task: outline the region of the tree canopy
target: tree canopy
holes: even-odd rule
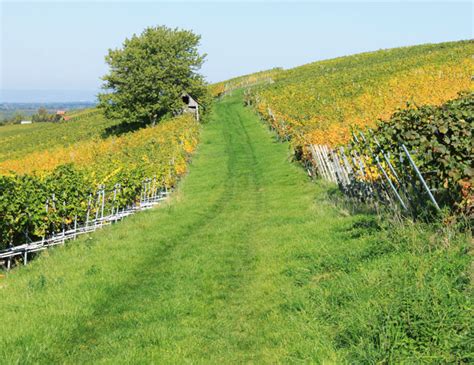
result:
[[[178,113],[184,107],[181,99],[182,93],[187,93],[202,104],[206,104],[208,91],[203,77],[198,72],[205,59],[205,55],[199,53],[198,48],[201,37],[188,30],[174,29],[163,26],[146,28],[139,36],[135,35],[124,41],[122,48],[116,49],[109,49],[106,59],[110,69],[108,74],[104,76],[103,93],[99,94],[99,106],[103,108],[107,117],[117,119],[123,122],[154,124],[164,117]]]

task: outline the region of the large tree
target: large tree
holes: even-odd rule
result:
[[[203,78],[198,72],[204,61],[205,55],[200,54],[198,50],[200,36],[188,30],[172,29],[162,26],[146,28],[139,36],[135,35],[124,41],[122,49],[109,49],[106,59],[110,69],[108,74],[103,77],[104,82],[103,87],[104,93],[99,94],[99,106],[103,108],[107,117],[117,119],[123,122],[154,124],[165,116],[174,114],[180,111],[184,105],[181,99],[182,93],[187,93],[199,101],[205,101],[207,97],[207,88]]]

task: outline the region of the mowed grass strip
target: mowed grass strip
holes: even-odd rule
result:
[[[396,231],[383,229],[374,217],[360,214],[351,216],[327,200],[334,187],[309,182],[301,168],[290,162],[288,145],[277,142],[252,112],[242,106],[242,95],[238,93],[217,103],[211,122],[204,127],[202,143],[186,177],[169,202],[160,207],[131,217],[121,223],[43,254],[26,267],[16,269],[0,280],[0,363],[171,363],[298,363],[466,361],[472,349],[468,340],[471,328],[468,267],[470,262],[466,237],[455,236],[446,242],[445,236],[418,225],[403,227]]]

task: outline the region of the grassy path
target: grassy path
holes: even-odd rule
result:
[[[239,94],[217,104],[213,120],[204,129],[201,145],[190,171],[168,205],[129,218],[120,224],[58,249],[46,253],[27,267],[16,270],[0,283],[0,320],[2,324],[0,344],[0,363],[249,363],[308,362],[341,361],[351,352],[351,359],[390,359],[390,351],[374,350],[370,336],[377,326],[375,304],[382,309],[396,294],[389,279],[401,264],[398,256],[383,258],[386,269],[380,270],[380,257],[386,247],[365,216],[350,217],[339,212],[325,200],[326,188],[310,183],[300,168],[290,163],[287,145],[276,142],[252,112],[243,108]],[[357,346],[364,350],[357,354]]]

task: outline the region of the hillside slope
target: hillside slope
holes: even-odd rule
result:
[[[474,40],[445,43],[423,45],[383,50],[353,55],[309,64],[280,72],[273,77],[273,83],[260,86],[255,89],[251,98],[257,109],[280,134],[291,137],[295,146],[302,148],[309,143],[337,145],[349,141],[351,128],[374,127],[378,118],[386,119],[398,108],[405,108],[407,101],[418,105],[429,104],[439,105],[448,100],[455,98],[460,91],[473,89],[471,77],[474,66]]]
[[[101,112],[95,109],[88,109],[71,114],[71,119],[68,121],[57,122],[35,123],[28,125],[11,125],[0,127],[0,162],[21,158],[35,152],[70,146],[76,143],[99,138],[110,128],[117,124],[117,122],[105,119]]]
[[[1,363],[212,363],[365,362],[468,362],[471,351],[468,340],[473,324],[465,310],[470,304],[466,277],[469,261],[464,253],[467,245],[462,237],[454,238],[446,246],[443,235],[410,227],[391,233],[382,229],[371,216],[360,215],[350,216],[327,201],[333,193],[332,187],[310,183],[300,168],[288,162],[288,146],[275,141],[251,111],[242,107],[241,93],[217,103],[213,120],[204,128],[201,145],[190,171],[169,204],[130,218],[122,223],[44,254],[28,266],[14,271],[0,281]]]

